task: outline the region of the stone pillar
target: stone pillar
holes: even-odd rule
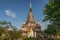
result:
[[[35,38],[36,36],[36,31],[35,33]]]

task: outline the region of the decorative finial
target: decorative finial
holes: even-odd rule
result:
[[[30,8],[32,8],[32,5],[30,1]]]

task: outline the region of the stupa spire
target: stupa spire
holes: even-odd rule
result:
[[[32,10],[32,4],[30,2],[30,8],[27,20],[27,23],[34,23],[35,21],[34,20],[34,16]]]
[[[30,8],[32,8],[32,5],[30,1]]]

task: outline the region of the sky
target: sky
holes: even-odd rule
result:
[[[39,22],[43,30],[44,29],[45,29],[48,22],[42,22],[42,21],[44,18],[43,11],[45,7],[45,6],[48,2],[48,0],[0,0],[0,21],[6,21],[11,22],[13,26],[15,26],[19,29],[20,29],[23,23],[26,22],[29,10],[30,6],[30,1],[32,5],[32,8],[34,16],[36,22]]]

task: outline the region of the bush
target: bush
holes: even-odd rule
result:
[[[22,40],[34,40],[34,38],[25,38]]]

